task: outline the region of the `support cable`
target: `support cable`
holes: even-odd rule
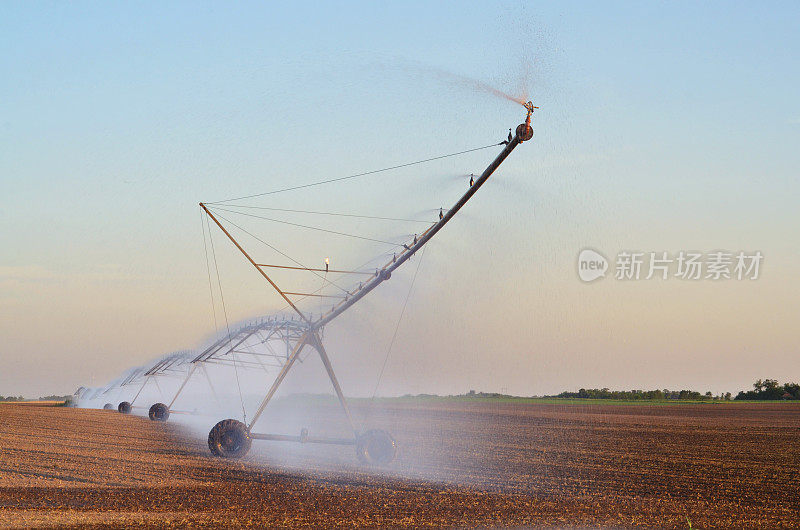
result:
[[[384,258],[389,254],[383,253],[371,258],[355,269],[358,270],[363,268],[370,263],[379,259]],[[323,290],[327,286],[323,284],[323,286],[302,297],[297,300],[298,303],[302,301],[307,297],[311,295],[316,294]],[[288,304],[277,310],[280,312],[284,311],[290,307]],[[343,289],[348,295],[352,294],[351,292]],[[357,292],[356,288],[353,292]],[[325,280],[331,283],[330,280]],[[370,273],[371,275],[375,273]]]
[[[207,220],[202,211],[200,212],[201,218],[201,225],[202,231],[206,265],[207,265],[208,281],[209,286],[213,317],[215,326],[215,334],[219,334],[219,329],[216,314],[212,282],[208,252],[208,248],[206,240],[206,224]],[[209,228],[209,235],[210,233],[210,226]]]
[[[221,300],[227,331],[228,332],[229,346],[232,342],[232,338],[224,300],[224,296],[220,280],[218,264],[216,258],[213,238],[209,225],[209,238],[212,251],[212,255],[214,259],[216,273],[221,296]],[[246,411],[243,398],[235,353],[233,355],[233,363],[243,416],[244,423],[247,423],[246,416]]]
[[[415,281],[420,268],[425,251],[427,247],[423,247],[420,257],[405,299],[390,342],[373,392],[371,400],[374,400],[391,352],[397,336],[398,331],[414,286]]]
[[[399,247],[403,246],[402,243],[396,243],[348,233],[336,231],[314,226],[300,224],[257,215],[228,209],[217,206],[215,207],[210,207],[216,212],[222,211],[279,223],[307,229],[314,230],[358,239],[390,245],[395,247]]]
[[[347,176],[324,180],[302,185],[295,186],[246,196],[204,203],[208,205],[219,204],[240,200],[274,194],[306,188],[314,186],[346,180],[411,166],[442,159],[469,153],[504,144],[501,142],[458,152],[439,156],[417,161],[394,166],[370,171]]]
[[[312,271],[328,273],[349,274],[354,274],[371,276],[374,272],[370,271],[348,270],[334,269],[329,269],[302,267],[271,264],[264,264],[258,263],[257,266],[260,267],[277,268],[282,269],[297,270],[310,272]]]
[[[288,259],[299,266],[308,269],[304,264],[293,258],[257,236],[248,231],[242,227],[221,215],[218,213],[218,217],[233,226],[262,243],[274,251]],[[313,274],[344,292],[349,292],[334,281],[325,278],[321,275],[312,271]]]
[[[433,222],[424,220],[400,218],[351,214],[335,212],[327,212],[293,209],[243,205],[230,205],[226,204],[225,206],[231,208],[240,208],[286,212],[333,216],[378,220],[409,222],[425,224],[436,224]]]

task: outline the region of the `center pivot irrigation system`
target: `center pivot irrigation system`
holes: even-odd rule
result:
[[[328,265],[323,269],[257,263],[214,214],[206,203],[200,203],[201,210],[224,234],[296,314],[297,318],[274,317],[245,325],[216,340],[201,353],[192,357],[185,351],[166,356],[148,368],[134,369],[116,387],[142,383],[132,401],[123,401],[118,407],[119,412],[130,413],[145,386],[150,382],[182,370],[186,375],[170,403],[156,403],[148,409],[150,420],[166,421],[171,413],[191,413],[173,408],[194,372],[203,371],[215,396],[214,388],[205,368],[205,363],[230,364],[265,370],[268,375],[277,373],[248,423],[234,419],[225,419],[215,424],[208,436],[208,445],[213,455],[231,458],[243,457],[249,450],[253,440],[266,440],[354,446],[359,460],[366,463],[388,464],[396,457],[397,444],[388,432],[378,429],[362,431],[357,427],[322,340],[321,335],[323,328],[392,276],[393,272],[420,250],[455,216],[519,144],[531,139],[533,135],[531,120],[535,107],[526,102],[527,117],[503,143],[504,148],[478,177],[471,179],[469,188],[449,210],[441,210],[437,221],[407,244],[383,266],[368,274],[369,278],[345,295],[328,310],[315,318],[299,309],[291,297],[315,295],[287,291],[280,288],[267,272],[273,267],[322,272],[328,273]],[[305,428],[296,436],[259,432],[255,427],[262,414],[299,357],[308,348],[317,352],[326,371],[345,416],[352,436],[341,438],[311,436]],[[249,348],[251,344],[265,345],[265,353],[258,353]],[[250,355],[246,361],[237,358],[237,354]]]

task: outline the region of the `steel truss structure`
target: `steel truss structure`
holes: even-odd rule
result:
[[[157,403],[150,410],[151,419],[165,421],[171,413],[182,412],[172,408],[189,380],[197,370],[205,370],[204,364],[222,364],[262,369],[273,378],[254,414],[247,424],[234,419],[228,419],[218,422],[209,433],[208,445],[214,455],[238,459],[249,451],[253,440],[292,441],[306,443],[322,443],[355,446],[359,459],[368,463],[387,464],[396,456],[396,443],[389,433],[381,430],[369,430],[361,433],[356,426],[321,337],[323,328],[385,281],[390,279],[393,272],[414,255],[444,227],[474,195],[519,144],[532,138],[531,116],[535,107],[528,101],[526,121],[516,128],[515,134],[503,143],[505,147],[450,209],[440,212],[439,219],[407,245],[389,261],[369,275],[369,279],[361,283],[316,319],[298,309],[293,298],[310,294],[282,290],[266,272],[272,267],[317,271],[321,269],[257,263],[217,218],[206,203],[200,203],[200,207],[266,281],[272,286],[299,318],[290,320],[274,318],[246,325],[216,341],[200,354],[187,361],[190,366],[182,384],[169,404]],[[307,347],[315,350],[320,358],[346,418],[352,437],[342,438],[310,437],[304,428],[298,436],[259,432],[254,431],[257,422],[300,355]],[[177,366],[163,361],[143,373],[144,385],[156,373]],[[265,346],[266,353],[255,353],[250,346],[253,342]],[[248,355],[249,359],[241,360],[240,355]]]
[[[277,373],[289,358],[296,343],[307,329],[307,325],[302,321],[272,317],[260,321],[246,324],[219,338],[188,362],[189,367],[182,382],[169,404],[157,403],[151,407],[150,418],[159,421],[166,421],[171,413],[189,413],[189,411],[174,409],[175,404],[196,372],[201,372],[205,377],[212,392],[216,396],[216,391],[206,369],[206,365],[220,365],[246,369],[258,369],[267,374]]]
[[[142,373],[143,369],[139,368],[133,368],[124,372],[122,376],[102,387],[98,388],[92,388],[80,387],[73,395],[75,400],[86,403],[91,402],[110,395],[114,391],[114,399],[108,398],[112,402],[107,402],[101,407],[107,410],[112,410],[117,408],[111,403],[117,399],[122,391],[124,385],[128,384]]]
[[[173,376],[180,376],[185,372],[187,363],[193,358],[194,354],[188,350],[181,350],[169,354],[161,358],[152,365],[134,370],[120,385],[120,387],[131,386],[141,382],[141,386],[130,401],[124,401],[120,402],[117,408],[119,412],[126,414],[130,413],[133,409],[144,408],[133,405],[137,400],[149,382],[153,382],[163,396],[163,392],[158,382],[159,378],[163,378]]]

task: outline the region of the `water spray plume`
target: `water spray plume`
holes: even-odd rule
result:
[[[527,94],[522,97],[513,96],[492,86],[485,82],[467,77],[462,75],[440,70],[434,70],[441,77],[448,78],[456,83],[494,95],[522,105],[527,111],[527,115],[525,123],[526,129],[530,127],[531,119],[534,110],[540,108],[533,105],[532,101],[527,100]]]
[[[482,81],[474,79],[458,74],[442,72],[444,74],[458,80],[461,84],[470,85],[476,89],[519,104],[527,108],[527,96],[526,94],[520,97],[511,95]]]
[[[519,104],[528,109],[529,104],[527,90],[523,88],[522,94],[518,96],[512,95],[491,85],[486,82],[463,75],[438,68],[428,66],[416,65],[405,65],[404,68],[421,72],[445,82],[456,85],[476,91],[487,93]]]

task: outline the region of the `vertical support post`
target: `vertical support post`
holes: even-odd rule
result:
[[[294,349],[259,406],[250,423],[247,428],[251,430],[254,425],[286,376],[288,372],[301,352],[308,342],[308,337],[311,331],[306,331],[296,345]]]
[[[351,429],[356,437],[358,437],[358,432],[356,428],[348,405],[332,367],[331,362],[316,330],[313,332],[314,346],[318,352],[336,393],[342,408],[344,411]]]

